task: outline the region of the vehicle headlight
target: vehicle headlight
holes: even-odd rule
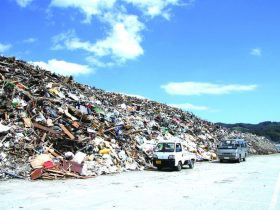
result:
[[[169,154],[168,159],[175,159],[175,155],[170,155]]]
[[[158,159],[158,156],[155,154],[153,154],[153,159]]]

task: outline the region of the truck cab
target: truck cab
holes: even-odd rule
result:
[[[242,161],[240,160],[246,161],[246,157],[248,156],[248,152],[247,143],[244,139],[229,139],[227,140],[222,140],[218,146],[218,157],[221,163],[222,162],[225,160],[234,160],[238,162],[239,163]]]
[[[192,167],[193,169],[196,158],[194,154],[184,149],[182,143],[179,141],[161,141],[156,145],[153,156],[153,165],[159,169],[157,170],[161,170],[163,168],[168,168],[177,169],[175,170],[179,171],[182,169],[183,165],[188,165],[190,169]]]

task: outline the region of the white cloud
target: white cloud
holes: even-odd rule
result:
[[[9,44],[6,44],[0,43],[0,53],[2,53],[8,50],[13,46]]]
[[[116,17],[113,17],[108,15],[106,16],[110,21],[112,25],[112,30],[105,39],[96,42],[92,47],[93,52],[98,56],[106,56],[110,55],[119,58],[123,60],[132,59],[136,58],[144,53],[143,49],[140,45],[142,39],[140,35],[140,31],[143,30],[144,26],[138,19],[138,17],[133,15],[129,15],[120,14]],[[114,19],[116,18],[116,21]]]
[[[24,40],[23,42],[26,43],[33,43],[38,41],[38,39],[31,37],[29,38]]]
[[[114,64],[115,63],[123,62],[129,59],[133,59],[143,54],[144,51],[140,44],[142,40],[140,33],[143,29],[144,25],[139,21],[137,16],[121,14],[115,15],[108,14],[104,16],[112,27],[112,30],[108,34],[108,35],[105,39],[92,43],[88,41],[82,41],[76,36],[75,31],[69,31],[65,33],[60,34],[53,37],[53,42],[54,44],[53,49],[57,50],[65,48],[71,50],[84,50],[93,53],[94,56],[101,57],[109,57],[114,60]]]
[[[251,50],[250,55],[257,56],[261,56],[262,54],[262,52],[260,48],[255,48]]]
[[[34,65],[37,65],[43,69],[44,69],[63,75],[75,75],[92,73],[93,72],[91,68],[86,65],[82,65],[74,63],[68,62],[61,60],[51,59],[53,60],[49,60],[46,64],[46,62],[38,61],[40,62],[30,62]]]
[[[109,11],[111,12],[118,7],[128,8],[124,3],[132,5],[140,10],[144,15],[152,17],[158,16],[162,16],[169,20],[171,6],[183,5],[181,0],[85,0],[81,1],[73,0],[52,0],[51,6],[56,7],[66,8],[71,7],[79,9],[83,13],[85,14],[86,18],[83,22],[90,23],[92,16],[96,16],[101,15]],[[190,0],[187,2],[191,3],[195,0]]]
[[[193,95],[212,94],[217,95],[224,94],[228,94],[233,92],[237,92],[250,91],[257,89],[257,85],[244,85],[234,84],[226,85],[207,83],[192,82],[188,82],[176,83],[172,82],[161,86],[168,94],[173,95]]]
[[[78,38],[75,31],[73,30],[69,30],[69,31],[61,33],[57,35],[52,38],[53,42],[53,46],[52,49],[55,50],[60,50],[64,49],[73,50],[84,50],[90,52],[94,52],[93,46],[94,48],[94,43],[92,43],[88,41],[81,41],[80,38]]]
[[[170,106],[181,109],[186,110],[197,110],[202,111],[209,110],[209,108],[205,106],[198,106],[188,103],[184,103],[182,104],[169,104],[169,106]]]
[[[170,18],[170,6],[177,6],[182,1],[178,0],[123,0],[123,1],[131,4],[139,9],[146,15],[152,17],[158,16],[160,15],[168,19]]]
[[[86,61],[92,65],[93,66],[99,68],[105,68],[112,67],[118,65],[117,60],[116,62],[112,62],[110,61],[106,62],[106,61],[104,62],[99,59],[98,59],[94,56],[88,56],[87,58],[86,56]],[[121,64],[120,62],[119,64]]]
[[[68,42],[76,37],[75,31],[73,30],[69,30],[69,31],[58,34],[52,37],[53,46],[50,48],[53,50],[61,50],[67,48],[67,49],[71,48],[67,45],[69,45]]]
[[[142,33],[145,28],[145,23],[151,19],[143,18],[135,9],[139,9],[143,15],[151,17],[161,16],[167,19],[170,18],[171,7],[185,5],[195,0],[187,0],[188,3],[182,3],[181,0],[80,0],[50,0],[49,9],[56,7],[61,9],[72,8],[79,10],[85,17],[83,21],[85,23],[91,23],[93,17],[106,27],[105,37],[94,42],[93,39],[85,40],[75,33],[75,31],[71,30],[53,37],[53,50],[61,50],[65,49],[70,50],[84,50],[89,54],[85,57],[97,57],[92,63],[96,64],[95,67],[104,67],[121,64],[128,60],[134,59],[144,54],[144,50],[141,45],[142,41]],[[34,0],[17,0],[18,4],[24,8]]]
[[[86,18],[84,21],[84,22],[89,23],[91,22],[91,19],[93,15],[101,15],[106,12],[113,9],[114,5],[117,0],[79,0],[81,1],[75,0],[52,0],[51,5],[51,6],[56,7],[66,8],[71,7],[79,9],[81,12],[85,14]]]
[[[17,2],[19,6],[24,7],[25,7],[30,4],[33,0],[16,0],[16,2]]]

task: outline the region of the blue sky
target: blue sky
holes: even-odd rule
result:
[[[280,2],[276,0],[143,0],[85,0],[81,1],[73,0],[2,0],[0,8],[0,54],[7,56],[14,56],[64,75],[73,75],[76,81],[110,91],[143,97],[181,108],[192,112],[201,118],[214,122],[236,123],[234,122],[255,123],[263,121],[279,121],[280,117],[279,109],[280,105],[279,93],[280,65]]]

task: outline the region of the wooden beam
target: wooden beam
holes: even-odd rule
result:
[[[59,125],[67,136],[72,140],[76,139],[75,138],[75,137],[63,124],[59,124]]]

